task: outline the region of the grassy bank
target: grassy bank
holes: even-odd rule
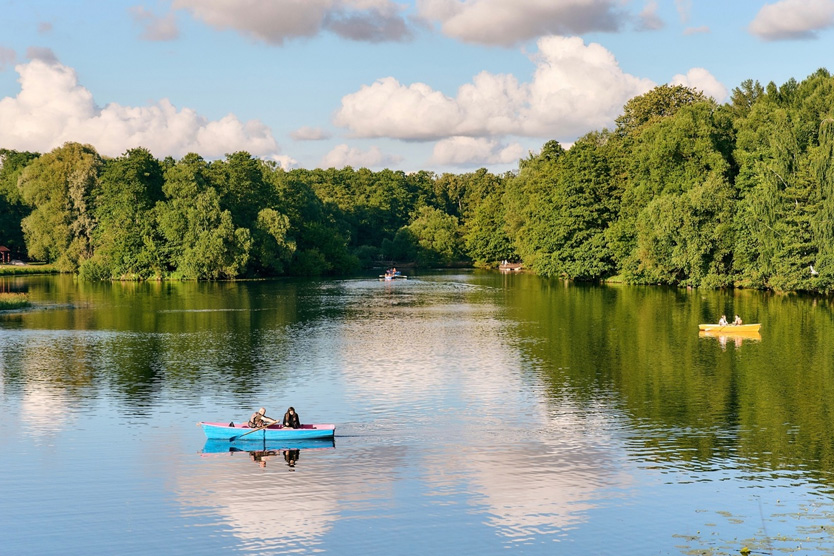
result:
[[[14,265],[0,265],[0,276],[17,275],[50,274],[57,274],[61,272],[53,265],[49,264],[33,264],[20,266]]]
[[[16,309],[30,306],[30,302],[26,293],[0,293],[0,310],[9,309]]]

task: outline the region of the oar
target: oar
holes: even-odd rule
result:
[[[273,424],[275,424],[275,422],[274,422],[267,425],[254,429],[251,430],[243,434],[236,436],[230,438],[229,441],[231,442],[255,432],[266,429],[267,428]]]

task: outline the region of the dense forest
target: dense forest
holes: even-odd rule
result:
[[[408,261],[424,267],[466,264],[492,267],[500,260],[515,260],[541,275],[587,281],[617,277],[626,282],[705,287],[741,287],[830,292],[834,287],[834,77],[823,68],[800,83],[792,79],[780,86],[747,80],[732,91],[729,103],[721,105],[688,87],[663,85],[627,102],[613,130],[591,131],[566,150],[556,140],[545,143],[539,153],[520,161],[518,171],[496,176],[483,169],[466,175],[351,169],[286,170],[241,151],[209,162],[196,154],[158,160],[142,147],[115,158],[100,157],[93,146],[70,142],[46,154],[0,150],[0,242],[20,254],[92,280],[207,279],[287,275],[345,274],[388,261]]]

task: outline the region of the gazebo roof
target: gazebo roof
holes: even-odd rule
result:
[[[0,245],[0,252],[10,252],[10,249],[4,246]]]

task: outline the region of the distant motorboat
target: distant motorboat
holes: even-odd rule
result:
[[[384,274],[379,275],[380,281],[407,280],[408,277],[400,272],[392,269],[393,270],[389,270]]]

